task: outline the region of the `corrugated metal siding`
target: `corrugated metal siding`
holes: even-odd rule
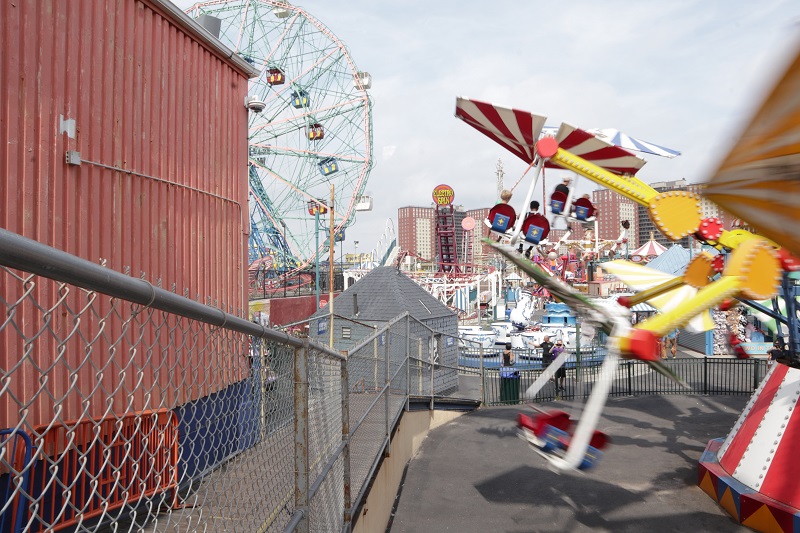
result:
[[[76,255],[144,279],[237,314],[246,312],[247,154],[247,112],[242,104],[247,90],[247,76],[178,27],[155,2],[128,0],[22,0],[0,3],[0,98],[0,170],[0,226]],[[75,120],[75,138],[60,132],[61,117]],[[2,349],[0,364],[9,369],[20,353]],[[65,164],[65,151],[76,150],[84,161],[79,167]],[[57,297],[52,289],[42,288],[36,299],[44,303]],[[43,421],[49,406],[34,408],[33,424]],[[14,412],[0,415],[0,427],[8,424],[16,416]],[[91,384],[95,375],[86,368],[78,379]],[[210,392],[201,385],[181,400]],[[11,386],[24,397],[25,383],[14,382]],[[67,357],[78,361],[82,350],[75,344],[76,353]],[[121,331],[121,324],[111,324],[112,334]],[[97,401],[97,414],[102,413],[104,401]],[[68,316],[58,328],[68,330]],[[66,373],[58,379],[68,388]],[[11,348],[14,343],[7,339],[0,344]],[[77,418],[65,412],[62,419]]]
[[[709,338],[710,332],[704,332],[692,333],[685,331],[681,331],[678,337],[678,344],[695,351],[709,355],[713,355],[713,353],[709,353]]]

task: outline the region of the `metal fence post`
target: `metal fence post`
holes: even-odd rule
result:
[[[485,405],[485,401],[484,376],[484,363],[483,365],[484,351],[483,345],[481,342],[479,349],[479,354],[480,362],[479,360],[480,372],[480,396],[481,404]]]
[[[385,456],[389,457],[391,449],[391,445],[390,410],[390,387],[391,389],[390,357],[391,325],[385,332],[386,337],[385,344],[385,385],[386,387],[384,392],[385,420],[386,445]]]
[[[753,372],[753,379],[752,386],[754,392],[757,388],[759,383],[760,360],[752,358],[749,359],[752,364]]]
[[[349,416],[349,382],[348,363],[347,359],[343,359],[340,364],[341,380],[341,398],[342,420],[342,439],[344,446],[342,455],[343,465],[343,514],[344,524],[343,533],[350,533],[352,524],[352,505],[351,484],[350,461],[350,450],[349,443],[350,439]]]
[[[308,417],[309,413],[308,378],[308,338],[304,338],[303,346],[295,349],[294,366],[294,401],[295,495],[295,510],[301,512],[303,517],[295,530],[302,533],[309,533],[309,452]]]
[[[410,394],[410,352],[411,354],[410,345],[410,322],[411,318],[410,314],[407,314],[406,319],[405,361],[406,369],[406,397],[405,408],[407,412],[410,408],[410,402],[409,398]]]
[[[633,395],[632,391],[633,365],[631,361],[627,361],[629,362],[626,362],[627,372],[628,395]]]
[[[703,372],[703,394],[708,394],[708,357],[704,357]]]
[[[434,358],[435,336],[431,331],[428,344],[428,355],[430,363],[430,400],[429,409],[433,412],[434,406],[434,362]]]
[[[422,395],[424,389],[423,380],[423,366],[422,362],[423,360],[422,339],[418,337],[417,342],[417,363],[419,371],[418,372],[419,382],[418,395]]]

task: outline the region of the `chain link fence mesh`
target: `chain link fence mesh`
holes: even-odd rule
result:
[[[440,365],[439,356],[452,342],[409,316],[402,316],[358,341],[345,359],[320,344],[271,340],[270,335],[255,337],[118,298],[32,274],[0,266],[0,533],[76,531],[80,532],[123,531],[172,532],[187,531],[285,531],[304,520],[311,531],[346,531],[350,512],[364,496],[371,477],[390,442],[391,431],[406,405],[408,396],[441,394],[451,387],[458,367]],[[301,356],[307,363],[307,388],[299,387],[296,365]],[[297,474],[305,468],[308,474],[305,484]],[[297,432],[306,423],[307,439]]]

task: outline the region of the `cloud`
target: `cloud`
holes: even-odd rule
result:
[[[396,146],[392,145],[386,145],[388,146],[384,146],[382,150],[382,154],[383,160],[387,160],[391,158],[394,154],[396,150]]]
[[[783,58],[800,13],[797,2],[732,0],[728,2],[681,1],[647,2],[577,0],[567,3],[459,0],[387,2],[355,0],[345,3],[304,0],[303,7],[346,44],[357,67],[373,74],[373,140],[376,154],[381,154],[367,183],[375,198],[374,212],[358,214],[354,227],[348,229],[345,249],[349,251],[353,240],[360,240],[360,249],[379,238],[387,218],[396,218],[399,206],[430,205],[433,187],[446,182],[455,188],[456,202],[470,209],[493,205],[496,194],[495,165],[502,158],[508,186],[519,180],[527,165],[454,117],[455,97],[461,95],[495,102],[549,116],[548,124],[556,126],[563,121],[585,128],[616,128],[633,136],[682,151],[683,156],[670,160],[650,157],[639,175],[647,182],[684,178],[694,183],[705,180],[725,154],[769,86]]]

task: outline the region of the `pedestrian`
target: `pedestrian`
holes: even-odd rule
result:
[[[553,356],[551,352],[553,345],[550,341],[549,335],[544,335],[543,340],[537,347],[542,350],[542,368],[545,369],[551,364],[553,360]]]
[[[782,337],[777,337],[774,342],[772,347],[767,353],[768,356],[767,363],[768,368],[771,368],[777,360],[783,358],[784,352],[784,342]]]
[[[514,353],[513,355],[512,347],[511,343],[506,343],[505,348],[502,355],[502,364],[504,367],[513,366],[515,362]]]
[[[565,366],[563,363],[558,369],[555,374],[556,382],[556,391],[565,391],[566,371]],[[565,347],[561,339],[558,339],[555,344],[551,352],[553,359],[557,358],[565,349]]]
[[[679,331],[676,327],[667,335],[665,347],[668,346],[673,359],[676,358],[677,350],[677,344]],[[666,352],[664,355],[666,356]]]

